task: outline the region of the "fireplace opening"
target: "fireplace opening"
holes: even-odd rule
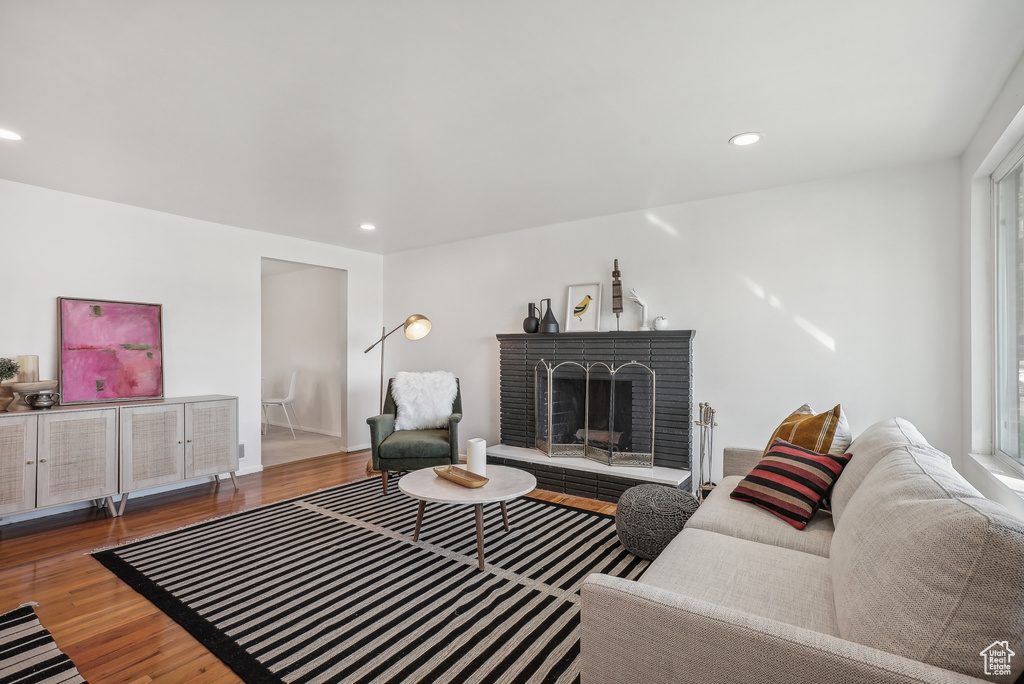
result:
[[[632,443],[632,387],[629,381],[619,381],[613,388],[611,379],[599,379],[591,378],[588,397],[587,424],[575,433],[577,440],[584,441],[597,448],[618,451],[630,451]]]
[[[600,362],[586,366],[572,361],[552,366],[542,360],[536,367],[536,447],[551,456],[583,457],[611,465],[653,467],[654,417],[654,371],[635,361],[616,367]]]
[[[586,442],[598,448],[605,448],[617,451],[629,451],[632,437],[631,385],[627,382],[616,383],[613,403],[611,380],[576,378],[555,378],[552,384],[553,390],[550,396],[551,405],[551,430],[546,429],[548,415],[546,411],[540,411],[541,432],[546,435],[545,441],[564,449],[560,450],[575,456]],[[542,382],[541,395],[544,402],[549,400],[546,382]]]

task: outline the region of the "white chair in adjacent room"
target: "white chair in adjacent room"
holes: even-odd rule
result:
[[[291,406],[292,413],[296,415],[296,423],[301,431],[302,429],[297,417],[293,404],[296,397],[298,370],[292,372],[289,389],[286,397],[282,398],[267,398],[261,400],[265,427],[269,422],[267,407],[280,406],[283,410],[290,429],[292,433],[293,439],[297,439],[288,412],[288,407]]]

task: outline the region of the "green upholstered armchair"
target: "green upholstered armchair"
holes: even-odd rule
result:
[[[373,470],[381,471],[383,490],[387,495],[389,472],[407,471],[442,465],[458,464],[459,460],[458,424],[462,417],[461,389],[456,378],[456,393],[447,427],[417,430],[394,430],[397,407],[392,394],[393,378],[389,382],[382,414],[366,419],[370,429],[372,455],[371,466]]]

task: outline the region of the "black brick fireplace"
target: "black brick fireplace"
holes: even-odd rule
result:
[[[536,382],[537,367],[543,361],[552,366],[573,361],[587,368],[599,363],[615,369],[633,361],[653,370],[655,375],[653,443],[653,462],[655,466],[687,470],[690,466],[692,387],[692,340],[695,333],[690,331],[570,333],[548,334],[497,334],[500,345],[500,436],[502,445],[536,449],[538,436]],[[630,398],[630,411],[650,411],[650,401],[635,401]],[[591,398],[602,393],[600,380],[592,381]],[[625,432],[631,428],[619,429],[626,422],[616,419],[615,433]],[[649,448],[649,436],[638,442],[643,448]],[[620,434],[608,434],[609,439],[623,439]],[[617,396],[624,396],[625,387],[617,389]],[[571,372],[564,381],[570,383]],[[568,432],[571,439],[574,428]]]

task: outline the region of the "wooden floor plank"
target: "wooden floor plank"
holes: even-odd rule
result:
[[[240,477],[237,492],[228,481],[219,485],[211,483],[130,500],[124,517],[112,519],[100,509],[90,509],[0,526],[0,613],[26,602],[35,601],[41,621],[91,684],[113,683],[136,684],[195,682],[226,684],[240,681],[235,674],[176,623],[103,567],[89,554],[95,550],[158,534],[191,524],[314,492],[320,489],[364,478],[368,451],[337,454],[266,468],[261,472]],[[528,496],[614,515],[615,505],[538,490]]]

